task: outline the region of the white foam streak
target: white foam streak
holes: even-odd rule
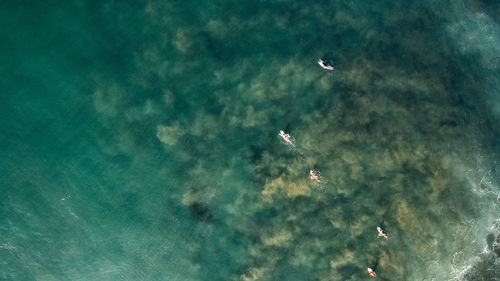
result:
[[[473,266],[471,265],[470,265],[460,270],[455,271],[453,275],[455,275],[456,276],[452,278],[447,281],[462,281],[466,275],[466,274],[472,270],[473,270]]]

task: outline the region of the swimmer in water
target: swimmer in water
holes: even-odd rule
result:
[[[333,69],[334,71],[334,67],[322,59],[320,59],[319,58],[318,63],[323,69],[332,71]]]
[[[318,182],[319,183],[321,182],[319,178],[319,177],[314,170],[310,170],[310,175],[311,179],[312,179]]]
[[[377,226],[378,234],[378,236],[385,237],[383,238],[388,239],[388,235],[385,233],[381,227]]]
[[[369,271],[370,276],[375,277],[376,277],[376,274],[374,270],[370,268],[368,268],[368,273]]]
[[[293,145],[290,135],[285,133],[283,130],[282,131],[281,129],[279,134],[288,144]]]

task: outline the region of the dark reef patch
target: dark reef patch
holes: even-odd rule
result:
[[[190,205],[189,210],[190,208],[190,214],[191,214],[193,218],[200,222],[211,222],[214,220],[214,216],[212,211],[207,207],[201,203],[199,202],[195,202]]]

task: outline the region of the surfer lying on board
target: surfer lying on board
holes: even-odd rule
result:
[[[310,170],[310,174],[311,178],[312,179],[318,182],[319,183],[321,182],[319,178],[319,177],[314,170]]]
[[[383,238],[388,239],[388,236],[383,230],[380,226],[377,226],[378,234],[378,236],[385,237]]]
[[[370,268],[368,268],[368,273],[369,271],[370,276],[375,277],[376,277],[376,274],[374,270]]]
[[[285,133],[283,130],[280,130],[280,131],[279,135],[288,143],[291,145],[293,145],[290,135]]]
[[[330,71],[334,70],[334,67],[322,59],[320,59],[319,58],[318,63],[323,69],[330,70]]]

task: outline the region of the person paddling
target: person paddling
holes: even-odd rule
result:
[[[385,233],[383,229],[379,226],[377,226],[378,234],[378,236],[385,237],[383,238],[388,239],[388,237],[387,233]]]
[[[282,131],[281,129],[279,134],[288,144],[293,145],[290,135],[285,133],[283,130]]]
[[[376,277],[376,273],[373,269],[369,268],[368,269],[368,273],[371,275],[369,276]]]
[[[334,67],[322,59],[319,59],[318,62],[319,65],[324,69],[332,71],[334,70]]]
[[[321,181],[319,177],[314,170],[310,170],[310,174],[311,178],[312,179],[318,182],[319,184]]]

